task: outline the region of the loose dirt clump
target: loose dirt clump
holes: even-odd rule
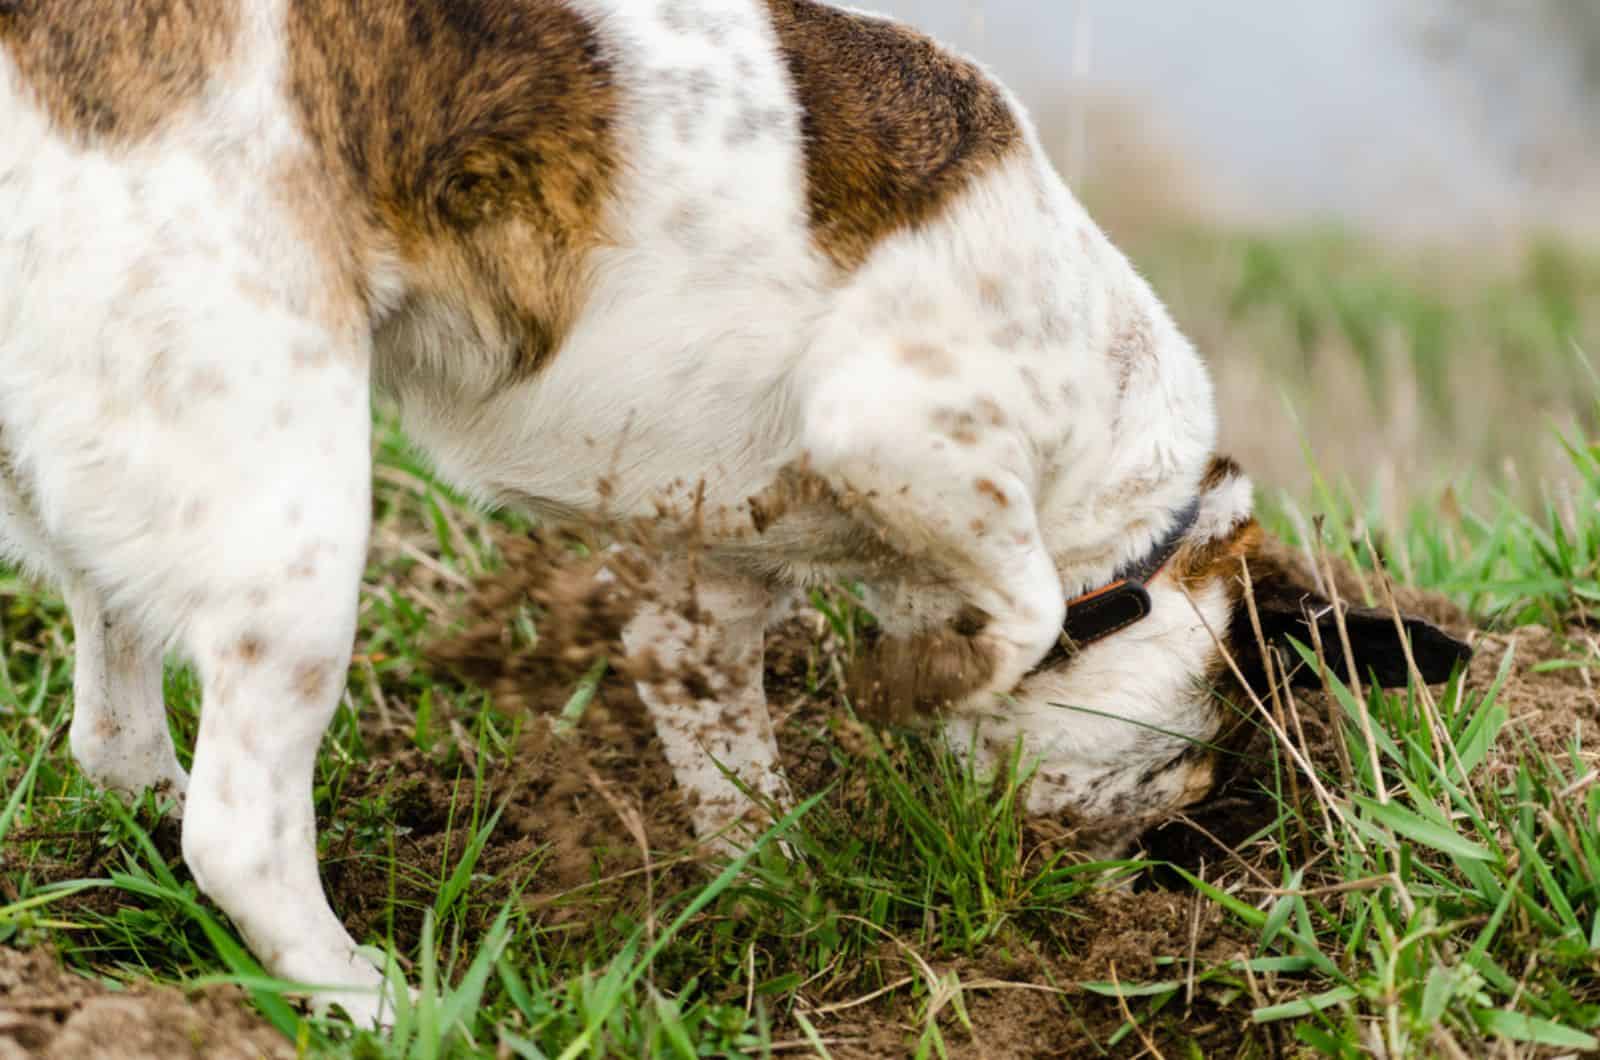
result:
[[[241,991],[234,987],[216,986],[187,994],[175,988],[140,983],[120,990],[64,971],[46,949],[24,951],[0,948],[0,1060],[34,1057],[80,1060],[168,1060],[190,1057],[200,1060],[293,1060],[294,1046],[250,1009]]]

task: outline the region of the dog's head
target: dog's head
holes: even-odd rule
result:
[[[1266,701],[1268,669],[1297,687],[1321,684],[1317,668],[1306,665],[1289,641],[1321,645],[1330,672],[1349,679],[1337,612],[1310,572],[1289,549],[1266,534],[1253,517],[1250,483],[1229,460],[1214,463],[1177,532],[1132,588],[1117,582],[1108,591],[1137,598],[1107,605],[1106,588],[1068,604],[1067,632],[1079,631],[1083,638],[1049,653],[1008,699],[990,712],[956,718],[946,731],[958,752],[972,751],[990,767],[1022,740],[1025,756],[1037,761],[1028,808],[1036,813],[1065,814],[1125,843],[1163,816],[1204,799],[1250,734],[1255,696]],[[1350,606],[1343,600],[1343,625],[1360,682],[1394,688],[1408,683],[1412,660],[1425,683],[1443,682],[1469,653],[1467,646],[1423,619],[1403,617],[1404,642],[1391,611]],[[1075,622],[1074,610],[1102,616]]]

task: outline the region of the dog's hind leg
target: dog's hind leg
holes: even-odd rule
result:
[[[202,680],[203,703],[182,838],[185,859],[201,889],[225,910],[274,975],[327,988],[315,994],[318,1003],[337,1002],[360,1024],[370,1024],[380,1013],[380,978],[329,906],[319,879],[313,798],[314,770],[322,737],[343,695],[354,635],[370,517],[369,405],[356,365],[338,364],[314,370],[294,399],[295,418],[275,430],[273,457],[257,466],[238,464],[239,484],[211,498],[235,534],[203,597],[195,600],[181,639]],[[347,408],[336,396],[342,391],[351,397]]]
[[[367,348],[293,312],[274,312],[220,293],[208,315],[164,321],[165,343],[120,351],[112,363],[61,356],[58,370],[35,377],[28,401],[12,402],[18,436],[37,440],[25,452],[24,482],[50,542],[97,592],[70,594],[82,635],[77,737],[132,702],[118,694],[135,679],[154,719],[160,663],[152,645],[121,625],[136,618],[140,632],[165,633],[199,672],[202,706],[182,832],[183,855],[199,886],[229,916],[272,975],[325,988],[317,998],[341,1003],[360,1023],[377,1016],[382,982],[328,905],[318,873],[312,777],[321,738],[340,700],[353,639],[370,516],[370,432]]]
[[[75,760],[86,775],[106,789],[134,796],[150,788],[174,798],[182,809],[189,778],[178,762],[168,725],[163,692],[163,661],[159,642],[150,639],[136,622],[107,608],[94,590],[81,581],[65,585],[64,592],[72,617],[75,641],[74,700],[69,740]]]
[[[321,738],[340,700],[353,639],[370,516],[370,317],[329,231],[306,232],[316,181],[280,180],[267,134],[188,154],[181,145],[93,163],[60,151],[29,164],[16,209],[0,211],[0,423],[9,464],[48,542],[97,594],[76,604],[84,626],[128,621],[195,664],[203,694],[182,830],[183,855],[198,885],[228,915],[272,975],[314,985],[364,1023],[377,1014],[383,981],[330,908],[318,873],[312,779]],[[120,634],[88,640],[90,661],[155,685],[156,655],[131,649]]]

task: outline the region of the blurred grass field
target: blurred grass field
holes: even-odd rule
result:
[[[525,524],[476,512],[440,486],[380,417],[374,541],[349,692],[326,742],[316,781],[322,853],[337,905],[422,993],[387,1036],[296,1011],[183,869],[174,822],[153,796],[127,810],[79,777],[66,746],[72,633],[58,600],[10,574],[0,580],[0,947],[49,947],[70,970],[111,988],[153,980],[189,990],[224,980],[302,1055],[387,1056],[1555,1056],[1600,1049],[1600,774],[1589,730],[1598,719],[1593,611],[1600,606],[1600,396],[1583,351],[1600,349],[1600,258],[1550,240],[1484,257],[1424,248],[1384,249],[1337,231],[1239,233],[1180,223],[1120,225],[1113,209],[1109,225],[1215,366],[1226,445],[1256,476],[1266,517],[1278,531],[1370,570],[1369,541],[1400,583],[1442,592],[1486,626],[1472,674],[1444,691],[1357,692],[1336,683],[1295,703],[1261,704],[1249,789],[1231,794],[1261,822],[1196,859],[1155,842],[1124,863],[1088,863],[1015,810],[1019,775],[988,791],[915,737],[856,726],[837,681],[863,620],[846,595],[820,597],[786,670],[785,745],[812,763],[813,786],[782,832],[798,860],[781,857],[772,834],[746,860],[706,866],[637,827],[652,807],[601,729],[580,732],[555,755],[594,764],[599,783],[539,796],[601,821],[584,883],[554,873],[553,841],[520,802],[549,753],[551,720],[512,697],[442,678],[424,648],[458,619],[470,582],[499,564],[499,541]],[[583,728],[616,692],[597,673],[574,687],[543,691]],[[176,667],[167,680],[174,730],[185,765],[196,727],[197,686]],[[0,1041],[72,1019],[72,1007],[0,1023]]]

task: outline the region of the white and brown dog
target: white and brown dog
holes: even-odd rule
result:
[[[1174,808],[1206,793],[1224,712],[1214,692],[1225,671],[1214,633],[1251,659],[1240,603],[1240,560],[1252,560],[1265,634],[1280,637],[1316,605],[1280,562],[1264,560],[1247,481],[1213,453],[1214,405],[1205,367],[1154,296],[1052,172],[1019,105],[979,68],[894,23],[805,0],[0,0],[0,519],[9,555],[63,587],[78,636],[71,746],[84,771],[111,789],[186,792],[182,849],[194,876],[276,975],[324,985],[360,1019],[374,1015],[379,981],[323,897],[316,860],[311,783],[316,749],[344,686],[369,528],[370,386],[389,392],[445,477],[487,500],[568,516],[651,517],[696,482],[699,605],[717,634],[697,637],[669,607],[646,606],[625,636],[684,662],[709,650],[743,668],[699,688],[642,688],[701,831],[715,833],[749,808],[724,766],[758,792],[785,798],[761,684],[762,627],[779,593],[819,581],[863,581],[885,632],[885,695],[943,709],[953,745],[990,761],[1019,739],[1038,764],[1030,808],[1094,819]],[[204,699],[191,777],[179,768],[163,714],[161,653],[170,645],[198,668]],[[1351,615],[1356,657],[1386,682],[1407,671],[1387,617]],[[1428,680],[1446,675],[1463,647],[1415,622],[1415,656]]]

